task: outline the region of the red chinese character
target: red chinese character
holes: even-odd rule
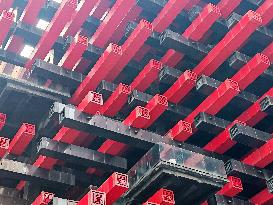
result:
[[[92,199],[91,204],[94,205],[106,205],[105,200],[105,193],[96,191],[93,191],[92,194]]]
[[[153,59],[151,60],[150,61],[151,67],[157,69],[157,70],[161,70],[162,66],[163,66],[161,62]]]
[[[52,200],[54,196],[54,194],[53,193],[43,192],[42,193],[42,203],[47,204],[52,201]]]
[[[77,42],[84,45],[88,45],[88,37],[82,36],[83,35],[78,35]]]
[[[14,17],[14,13],[12,12],[10,12],[6,10],[4,10],[3,13],[3,18],[13,21]]]
[[[127,85],[121,83],[120,86],[120,93],[123,93],[129,95],[131,92],[131,86]]]
[[[148,21],[144,19],[143,19],[139,22],[143,25],[142,26],[150,30],[153,30],[153,26],[152,23],[151,23]]]
[[[140,116],[147,119],[150,119],[149,110],[143,107],[138,106],[137,109],[137,116]]]
[[[92,95],[91,100],[91,101],[97,104],[100,104],[101,105],[103,100],[102,97],[102,95],[98,93],[92,92],[91,97]]]
[[[35,125],[30,124],[26,123],[23,123],[23,124],[25,127],[25,133],[31,134],[35,134]]]
[[[174,195],[172,191],[164,189],[163,192],[163,199],[164,201],[173,202],[174,200]]]
[[[112,42],[109,46],[109,47],[111,50],[113,52],[117,54],[122,55],[122,50],[121,46],[119,46],[115,44],[112,44]]]
[[[165,106],[168,106],[168,102],[167,97],[162,95],[158,95],[158,103]]]
[[[0,122],[5,122],[6,120],[6,114],[0,113]]]
[[[194,82],[194,84],[197,80],[197,74],[196,73],[191,71],[192,70],[186,70],[184,73],[185,78],[190,80]]]
[[[180,121],[179,124],[180,130],[187,132],[192,133],[192,128],[190,123],[185,121]]]
[[[10,139],[6,138],[0,137],[0,148],[7,149],[9,148],[9,145]]]
[[[238,82],[234,81],[230,79],[228,79],[224,82],[226,82],[227,86],[235,90],[240,91],[239,85]]]
[[[230,176],[229,179],[232,184],[232,186],[238,188],[242,189],[242,184],[241,179],[236,177]]]
[[[129,177],[125,174],[116,173],[116,179],[117,185],[125,187],[129,187],[128,178]]]

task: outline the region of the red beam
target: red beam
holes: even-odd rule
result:
[[[222,132],[217,136],[211,140],[208,144],[203,147],[203,149],[221,154],[225,153],[229,149],[237,143],[231,139],[228,131],[235,123],[239,123],[244,124],[250,126],[254,126],[268,115],[265,113],[261,111],[260,102],[266,96],[273,96],[273,88],[272,88],[269,90],[260,98],[252,105],[239,116]]]
[[[246,123],[247,125],[252,126],[256,125],[259,122],[264,119],[267,115],[268,114],[262,111],[261,112],[260,102],[262,98],[261,98],[258,100],[245,111],[238,117],[237,118],[237,119]],[[273,90],[272,88],[271,90]]]
[[[189,123],[185,121],[180,120],[172,129],[170,129],[166,135],[167,136],[171,138],[176,140],[179,139],[186,139],[190,137],[193,133],[193,129],[190,123]]]
[[[53,200],[54,194],[52,193],[42,191],[38,197],[33,201],[31,205],[47,205]]]
[[[89,14],[92,16],[93,16],[98,19],[101,19],[102,17],[109,8],[111,4],[110,0],[102,0],[98,1],[96,5],[94,7],[91,13]]]
[[[197,41],[201,39],[202,39],[205,34],[216,21],[218,19],[221,17],[221,13],[220,9],[216,6],[210,3],[202,10],[202,11],[199,15],[191,24],[185,31],[183,34],[184,37]]]
[[[185,118],[185,121],[192,123],[193,123],[195,117],[201,112],[206,112],[209,114],[214,115],[216,114],[226,105],[240,92],[239,84],[235,81],[230,79],[227,79],[211,94],[189,115]]]
[[[121,197],[129,188],[129,186],[128,175],[115,172],[96,190],[98,191],[106,193],[106,201],[107,205],[111,205]]]
[[[84,72],[88,69],[89,65],[93,62],[89,59],[81,58],[81,60],[77,64],[74,69],[74,71],[75,71],[82,73]]]
[[[158,60],[151,59],[149,62],[142,70],[139,74],[133,81],[130,86],[131,86],[132,90],[134,90],[135,89],[140,91],[143,92],[147,89],[148,89],[151,84],[157,79],[158,79],[158,75],[163,66],[161,62],[157,61]]]
[[[134,127],[138,128],[142,128],[148,123],[151,118],[150,114],[150,110],[146,108],[139,106],[137,106],[123,122],[125,125]]]
[[[106,80],[113,81],[120,73],[123,69],[135,55],[139,49],[143,46],[145,42],[151,34],[153,30],[153,27],[151,23],[143,19],[142,19],[126,41],[124,43],[122,46],[122,51],[123,53],[117,64],[111,73],[110,72],[106,78]]]
[[[227,79],[211,94],[189,115],[182,121],[178,122],[178,124],[173,127],[167,134],[167,136],[171,137],[173,139],[180,141],[184,141],[186,140],[194,133],[191,127],[191,125],[193,122],[195,117],[201,112],[206,112],[209,114],[215,115],[217,113],[236,96],[240,91],[237,82]],[[186,132],[185,130],[186,127]]]
[[[263,23],[264,26],[268,24],[272,21],[273,17],[272,12],[273,14],[273,1],[271,0],[265,0],[263,4],[257,9],[257,14],[258,12],[261,16],[263,21],[262,25]]]
[[[165,5],[164,7],[157,16],[154,20],[152,24],[153,24],[155,31],[159,32],[163,32],[165,29],[169,27],[169,26],[177,16],[186,6],[190,1],[191,0],[182,0],[184,1],[178,0],[169,0]]]
[[[9,10],[12,6],[14,2],[14,0],[3,0],[1,1],[0,2],[0,12],[2,12],[4,10]]]
[[[0,137],[0,158],[2,158],[7,152],[9,147],[10,141],[10,139],[2,137]]]
[[[198,5],[199,4],[201,0],[192,0],[189,2],[188,3],[185,8],[185,9],[189,11],[190,10],[191,10],[194,5]]]
[[[35,135],[35,125],[30,124],[26,123],[23,123],[11,141],[10,144],[8,151],[8,152],[17,155],[22,155],[26,148],[29,144]]]
[[[124,19],[120,23],[116,29],[114,34],[112,36],[110,40],[112,42],[116,42],[116,43],[120,41],[124,35],[125,29],[128,24],[128,22],[132,21],[136,21],[140,14],[141,14],[142,10],[142,8],[138,6],[134,6],[128,13]]]
[[[149,198],[147,202],[158,203],[156,204],[165,205],[174,205],[175,203],[174,195],[173,191],[161,188],[161,189],[156,192],[153,196]]]
[[[58,161],[58,160],[53,158],[41,155],[40,155],[33,164],[33,166],[39,167],[44,169],[51,170],[53,167]],[[20,183],[23,189],[24,186],[23,181],[19,181],[21,182],[16,186],[19,187]]]
[[[20,36],[11,36],[5,48],[6,49],[11,52],[16,53],[20,53],[22,51],[24,44],[24,38]]]
[[[121,47],[114,44],[110,44],[106,49],[83,81],[79,86],[75,92],[70,100],[73,104],[79,104],[82,100],[87,94],[90,90],[95,90],[96,88],[102,80],[106,79],[107,75],[112,72],[112,71],[116,65],[122,54],[122,50]]]
[[[46,0],[29,0],[28,3],[25,8],[20,18],[20,22],[21,21],[27,24],[33,25],[37,23],[37,18],[39,14],[41,9],[46,2]]]
[[[149,110],[150,115],[150,119],[145,125],[143,128],[147,128],[151,126],[164,112],[168,107],[168,101],[167,97],[162,95],[157,94],[147,103],[148,104],[144,107]]]
[[[6,10],[5,9],[2,13],[2,14],[0,18],[0,29],[1,27],[0,36],[0,44],[1,46],[7,36],[10,29],[14,21],[14,19],[15,17],[13,12],[10,12]]]
[[[33,63],[35,59],[39,58],[40,59],[44,59],[54,44],[56,40],[59,36],[66,24],[71,19],[72,15],[75,11],[77,4],[77,0],[70,0],[66,1],[63,1],[60,6],[44,33],[37,45],[32,53],[30,58],[25,65],[26,69],[31,69]]]
[[[99,111],[103,104],[103,99],[102,94],[91,91],[89,91],[89,92],[82,101],[77,107],[81,112],[84,112],[93,115],[99,112]]]
[[[76,65],[78,61],[80,61],[83,54],[86,49],[87,49],[88,45],[88,38],[84,36],[80,35],[78,35],[71,44],[66,52],[60,61],[58,65],[59,66],[63,67],[69,70],[73,70],[74,66]]]
[[[183,59],[184,55],[184,54],[181,53],[172,49],[169,49],[161,59],[161,62],[165,65],[172,67],[174,67]]]
[[[230,197],[234,197],[235,196],[241,192],[243,191],[243,187],[242,184],[241,179],[233,176],[228,176],[228,178],[229,182],[223,186],[221,190],[217,192],[218,195],[222,195]]]
[[[92,37],[90,41],[90,43],[98,47],[102,48],[107,44],[111,37],[114,33],[117,27],[122,20],[127,14],[135,5],[136,4],[135,0],[117,0],[116,2],[110,10],[109,12]]]
[[[262,53],[267,56],[269,57],[271,63],[273,63],[273,42],[268,46],[267,47]]]
[[[82,0],[81,2],[81,6],[79,9],[73,16],[67,27],[67,29],[65,33],[64,32],[64,37],[71,36],[73,36],[74,37],[80,29],[82,25],[83,25],[85,21],[89,16],[90,13],[94,7],[99,1],[100,0],[91,0],[93,1],[87,0]]]
[[[27,24],[33,25],[37,23],[37,18],[43,5],[45,4],[46,0],[29,0],[27,5],[24,10],[19,20]],[[23,49],[24,43],[24,38],[20,36],[16,36],[12,35],[6,47],[7,47],[7,50],[15,53],[19,53]]]
[[[243,45],[252,33],[262,24],[262,20],[260,15],[253,11],[248,11],[241,19],[226,35],[208,54],[193,70],[198,75],[204,74],[208,76],[215,72],[215,71],[233,52]]]
[[[254,196],[250,199],[250,202],[256,205],[260,205],[271,204],[273,203],[273,194],[269,192],[267,188],[263,190]]]
[[[238,82],[239,86],[242,90],[246,89],[248,86],[270,66],[270,62],[268,57],[262,54],[258,53],[248,62],[248,63],[241,68],[240,69],[231,79],[237,82]]]
[[[122,108],[127,101],[128,99],[128,97],[132,90],[130,86],[120,83],[113,93],[112,94],[107,100],[101,108],[100,111],[101,114],[112,117],[116,115],[118,111]]]
[[[195,73],[190,70],[186,70],[177,80],[164,94],[168,99],[168,101],[175,103],[179,103],[189,92],[195,85],[196,83],[197,77],[196,73]]]
[[[241,124],[246,125],[246,123],[236,120],[235,119],[230,125],[226,127],[227,128],[211,140],[208,144],[203,147],[204,150],[215,152],[221,154],[225,153],[228,150],[237,143],[231,139],[230,136],[229,129],[234,125],[237,123]]]
[[[106,193],[95,190],[90,190],[78,203],[77,205],[106,205]]]
[[[242,160],[243,162],[250,165],[255,166],[262,168],[263,168],[269,164],[273,161],[273,140],[269,140],[268,142],[259,148],[255,150],[247,156]]]
[[[152,50],[152,47],[150,45],[144,44],[139,50],[134,57],[134,60],[138,62],[142,62],[141,61],[150,50]]]
[[[228,18],[231,13],[239,6],[242,1],[243,0],[235,0],[237,1],[231,0],[222,0],[216,5],[219,7],[223,18]]]
[[[185,31],[182,35],[187,38],[195,40],[199,40],[203,38],[204,36],[208,31],[211,26],[221,15],[221,13],[218,7],[212,4],[208,4],[202,11],[199,15]],[[169,49],[166,53],[161,59],[162,63],[171,67],[175,67],[183,58],[184,56],[185,55],[172,49]]]
[[[6,122],[6,117],[7,119],[6,114],[2,113],[1,113],[0,114],[0,130],[2,130]]]

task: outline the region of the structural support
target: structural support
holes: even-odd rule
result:
[[[128,97],[132,91],[131,86],[130,86],[120,83],[113,93],[111,95],[104,104],[101,108],[99,112],[105,116],[114,117],[126,103],[128,101]]]
[[[258,12],[261,16],[263,21],[262,25],[263,23],[264,26],[268,24],[272,21],[273,17],[272,15],[273,9],[273,2],[270,0],[265,0],[263,4],[257,9],[257,14]]]
[[[234,11],[234,9],[238,7],[242,1],[242,0],[235,1],[231,0],[221,0],[217,5],[219,8],[221,12],[223,18],[228,18],[230,14]]]
[[[143,128],[147,128],[151,126],[165,111],[168,107],[168,101],[167,97],[162,95],[156,94],[147,104],[145,107],[148,111],[149,109],[150,119],[146,124],[145,124]]]
[[[204,148],[206,150],[215,152],[221,154],[225,153],[228,150],[236,144],[236,142],[232,140],[229,133],[229,129],[235,124],[237,123],[245,125],[253,126],[255,125],[267,116],[267,113],[266,113],[261,110],[260,103],[267,95],[272,97],[273,93],[273,88],[268,91],[251,106],[246,110],[239,116],[222,132],[217,136],[212,139]],[[255,156],[256,159],[257,153],[252,156],[256,155]]]
[[[159,73],[163,66],[161,62],[153,59],[151,59],[148,64],[147,64],[133,81],[130,86],[131,86],[132,90],[136,90],[135,89],[143,92],[147,89],[148,89],[151,84],[158,78]]]
[[[13,25],[14,19],[15,17],[13,12],[10,12],[6,10],[4,10],[1,15],[0,20],[0,25],[1,29],[0,34],[0,45],[2,45],[9,32],[12,25]]]
[[[35,125],[30,124],[26,123],[23,123],[11,141],[9,147],[8,152],[12,154],[19,155],[23,154],[23,153],[35,135]]]
[[[82,101],[77,107],[80,111],[90,114],[94,115],[94,114],[98,113],[101,108],[103,104],[103,98],[101,94],[91,91],[85,96],[85,97]]]
[[[173,103],[179,103],[189,92],[196,83],[197,77],[196,73],[195,73],[190,70],[186,70],[178,79],[164,94],[164,96],[166,96],[168,100],[169,101]]]
[[[80,61],[83,54],[86,49],[87,49],[88,45],[88,38],[84,36],[78,35],[75,39],[71,44],[66,52],[60,61],[58,65],[59,66],[63,67],[69,70],[73,70],[74,66]]]
[[[66,1],[63,1],[55,15],[45,31],[44,35],[43,35],[32,53],[30,58],[25,65],[26,69],[31,69],[32,65],[37,58],[43,60],[51,49],[57,39],[68,21],[70,21],[71,18],[73,13],[74,13],[77,6],[77,1],[75,0],[70,0]]]
[[[71,36],[73,36],[74,37],[80,29],[82,25],[83,25],[85,21],[89,16],[90,12],[92,11],[94,7],[100,0],[88,1],[90,0],[84,0],[81,2],[81,6],[78,11],[74,13],[71,20],[68,25],[67,28],[66,32],[64,33],[64,37]]]
[[[202,11],[199,15],[185,31],[182,35],[187,38],[191,39],[195,41],[198,41],[203,38],[203,36],[207,33],[210,28],[215,22],[215,21],[221,17],[221,13],[220,8],[210,3],[202,10]]]
[[[250,202],[254,204],[261,205],[266,204],[271,202],[272,204],[273,200],[273,194],[269,192],[269,191],[267,188],[263,190],[254,196],[250,199]]]
[[[111,205],[121,197],[129,188],[129,186],[128,175],[115,172],[97,189],[97,191],[104,192],[106,195],[106,204],[109,205],[107,204]]]
[[[108,42],[115,31],[116,27],[118,26],[121,21],[127,14],[136,4],[135,0],[118,0],[113,6],[108,13],[101,24],[92,37],[90,41],[90,43],[98,47],[103,48]],[[124,11],[125,12],[120,12],[120,11]]]
[[[107,75],[111,73],[122,55],[122,49],[121,47],[114,44],[110,44],[106,49],[83,81],[74,93],[70,101],[74,104],[78,105],[87,94],[90,90],[95,90],[101,81],[105,79]]]
[[[242,183],[240,178],[232,176],[229,176],[228,178],[229,182],[226,184],[224,186],[221,190],[217,192],[218,195],[222,195],[230,197],[234,197],[235,196],[244,190],[243,189]]]
[[[160,32],[162,32],[169,27],[169,26],[177,16],[187,5],[190,1],[191,0],[183,0],[185,1],[177,0],[171,0],[167,2],[164,7],[157,16],[152,23],[154,27],[155,31],[162,33]]]
[[[105,80],[112,81],[116,78],[129,62],[129,61],[133,59],[133,58],[137,52],[144,44],[153,31],[153,27],[151,23],[143,19],[142,19],[135,29],[134,30],[130,35],[128,39],[126,40],[122,46],[122,55],[118,62],[114,68],[111,73],[109,73],[105,79]]]
[[[244,44],[249,37],[262,23],[262,19],[259,13],[252,11],[248,11],[241,19],[225,36],[208,54],[193,70],[198,75],[204,74],[208,76],[215,72],[215,71],[233,52]]]

